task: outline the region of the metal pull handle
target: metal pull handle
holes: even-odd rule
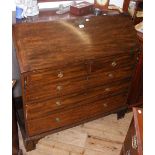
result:
[[[125,154],[126,155],[131,155],[130,150],[127,150]]]
[[[111,89],[110,88],[106,88],[105,91],[110,91]]]
[[[104,107],[108,107],[107,103],[104,103],[103,105]]]
[[[60,118],[58,117],[56,118],[55,119],[56,122],[60,122]]]
[[[108,77],[113,78],[113,74],[111,72],[110,74],[109,72]]]
[[[57,78],[62,78],[63,77],[63,73],[60,71],[57,76],[59,77]]]
[[[114,60],[111,65],[112,65],[114,68],[117,64]]]
[[[24,94],[26,92],[27,82],[27,77],[24,77]]]
[[[61,101],[56,101],[56,105],[59,106],[61,105]]]
[[[58,85],[56,89],[59,91],[62,90],[62,86]]]
[[[138,148],[137,139],[136,135],[135,134],[132,138],[132,147],[133,149],[137,149]]]

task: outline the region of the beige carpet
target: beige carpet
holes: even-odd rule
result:
[[[23,146],[21,134],[19,132],[20,142],[20,147],[23,151],[23,155],[119,155],[120,151],[130,123],[132,118],[132,112],[128,113],[127,113],[123,119],[117,120],[117,118],[116,114],[114,114],[95,120],[63,131],[53,134],[47,136],[39,141],[37,145],[35,150],[29,152],[25,152],[24,146]]]

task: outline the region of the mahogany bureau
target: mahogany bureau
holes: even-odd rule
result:
[[[23,101],[22,108],[18,110],[18,119],[21,129],[27,151],[34,148],[37,140],[50,133],[53,133],[100,117],[111,113],[118,112],[127,108],[126,102],[132,78],[134,72],[137,59],[136,59],[139,47],[135,31],[129,16],[122,15],[117,15],[113,16],[91,16],[86,20],[87,17],[81,17],[70,19],[58,19],[46,22],[24,23],[13,24],[13,37],[20,69],[22,88],[22,97]],[[81,24],[83,28],[79,28]]]

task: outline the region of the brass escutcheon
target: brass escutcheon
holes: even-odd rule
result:
[[[56,122],[60,122],[60,118],[56,117],[58,118],[55,118]]]
[[[109,106],[105,103],[102,105],[105,107]]]
[[[117,64],[114,60],[111,65],[112,65],[114,68]]]
[[[56,101],[56,105],[59,105],[57,106],[61,105],[61,102],[60,101]]]
[[[107,75],[111,78],[114,76],[112,75],[114,74],[110,73]]]
[[[61,72],[59,72],[58,75],[59,78],[62,78],[63,77],[63,73]]]
[[[106,88],[105,91],[110,91],[110,88]]]
[[[60,91],[62,88],[62,86],[58,85],[57,87],[57,91],[58,89]]]

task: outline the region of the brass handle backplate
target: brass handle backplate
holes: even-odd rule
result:
[[[61,72],[59,72],[57,76],[60,78],[64,77],[63,76],[63,73]]]
[[[114,76],[112,75],[114,74],[110,73],[107,75],[111,78]]]
[[[62,90],[62,86],[59,85],[55,88],[59,91]]]
[[[105,88],[105,91],[110,91],[110,88]]]
[[[108,107],[107,103],[104,103],[103,105],[104,107]]]
[[[61,105],[61,101],[56,101],[56,105],[60,106]]]
[[[112,65],[114,68],[117,64],[114,60],[111,65]]]
[[[55,119],[56,122],[60,122],[60,118],[58,117],[56,118]]]

